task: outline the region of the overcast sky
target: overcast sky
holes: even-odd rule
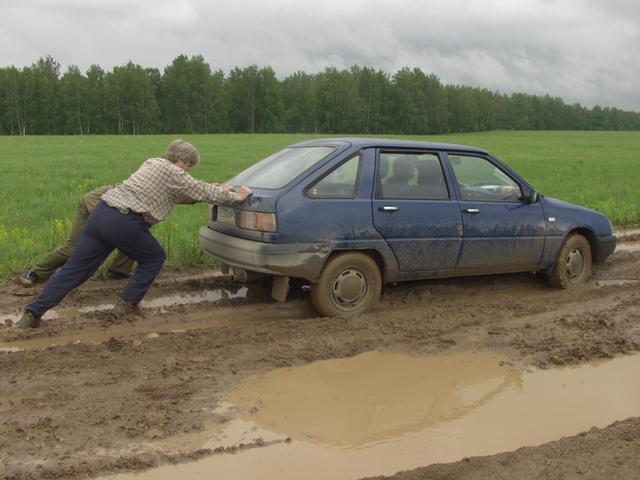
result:
[[[393,73],[405,66],[437,74],[443,82],[478,86],[505,93],[518,92],[559,96],[569,103],[578,102],[590,107],[596,104],[640,112],[640,1],[631,0],[251,0],[0,0],[0,66],[33,64],[40,56],[50,55],[65,67],[74,63],[84,71],[94,62],[107,70],[130,61],[161,70],[180,54],[202,54],[212,68],[227,71],[236,66],[271,65],[280,78],[299,70],[314,74],[329,66],[345,68],[357,63]]]

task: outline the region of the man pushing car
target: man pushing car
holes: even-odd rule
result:
[[[215,203],[226,203],[243,202],[252,192],[248,187],[242,186],[234,193],[229,186],[207,183],[190,176],[187,171],[199,162],[198,150],[190,143],[176,139],[168,147],[163,157],[147,159],[128,179],[106,192],[91,213],[69,259],[49,280],[38,297],[26,307],[23,315],[17,326],[21,328],[38,328],[44,313],[61,302],[70,291],[88,279],[115,248],[137,262],[137,267],[113,309],[113,313],[117,316],[138,312],[138,305],[161,269],[165,259],[165,252],[149,230],[150,226],[163,220],[168,216],[175,204],[200,202]]]

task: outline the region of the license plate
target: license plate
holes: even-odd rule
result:
[[[232,225],[236,225],[236,217],[235,210],[231,208],[219,206],[217,208],[217,220],[226,224]]]

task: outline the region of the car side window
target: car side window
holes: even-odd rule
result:
[[[412,153],[382,152],[379,159],[378,179],[380,197],[387,199],[426,199],[436,200],[449,198],[449,193],[439,158],[436,154],[428,153],[418,154]]]
[[[307,195],[312,198],[353,198],[355,194],[359,170],[361,155],[356,155],[332,171],[306,190]]]
[[[504,172],[488,160],[482,157],[453,154],[448,155],[453,168],[462,199],[466,201],[517,201],[523,198],[520,186]]]

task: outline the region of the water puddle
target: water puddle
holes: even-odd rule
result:
[[[237,417],[222,430],[205,432],[172,445],[164,444],[165,448],[213,448],[257,440],[292,438],[292,442],[245,450],[235,455],[213,455],[197,462],[157,468],[140,474],[126,474],[107,477],[113,480],[193,478],[258,479],[356,479],[366,476],[385,475],[438,462],[453,462],[469,456],[486,455],[544,443],[640,414],[640,384],[637,380],[640,355],[627,356],[575,368],[519,372],[505,366],[501,356],[489,353],[466,353],[440,356],[416,357],[398,353],[370,352],[350,358],[321,361],[303,367],[278,369],[261,376],[253,377],[227,396],[225,408]]]
[[[24,348],[13,346],[15,347],[1,347],[0,349],[0,353],[14,353],[19,352],[24,350]]]
[[[158,309],[162,310],[168,307],[182,305],[188,305],[209,302],[215,302],[237,298],[246,298],[248,289],[245,286],[236,290],[222,289],[214,289],[198,291],[189,293],[169,295],[141,301],[140,309]],[[109,303],[93,305],[79,308],[67,307],[61,307],[53,309],[45,313],[43,320],[54,320],[62,318],[66,316],[77,316],[84,313],[89,313],[110,310],[113,306],[113,302]],[[22,312],[8,314],[0,313],[0,323],[6,323],[8,319],[15,323],[21,318]]]
[[[640,229],[620,229],[614,231],[614,235],[618,238],[618,240],[626,238],[633,238],[639,236],[640,236]]]
[[[160,297],[142,302],[142,308],[164,308],[176,305],[184,305],[208,302],[215,302],[237,298],[245,298],[247,295],[248,287],[243,287],[236,290],[220,289],[206,290],[190,293],[187,295],[182,294]]]
[[[640,242],[624,242],[622,243],[617,243],[615,251],[618,252],[636,252],[640,251]]]
[[[617,286],[633,285],[640,283],[640,280],[630,279],[607,279],[603,280],[595,280],[596,287]]]
[[[212,326],[229,325],[237,323],[238,319],[230,318],[193,322],[184,322],[178,321],[165,324],[142,325],[136,326],[124,326],[120,328],[111,328],[106,331],[83,333],[77,333],[52,337],[38,337],[8,342],[0,344],[0,352],[7,353],[14,353],[26,350],[34,350],[70,344],[98,344],[108,341],[113,338],[118,339],[137,337],[144,335],[144,339],[149,340],[157,338],[162,334],[173,333],[181,333],[189,331],[211,328]]]

